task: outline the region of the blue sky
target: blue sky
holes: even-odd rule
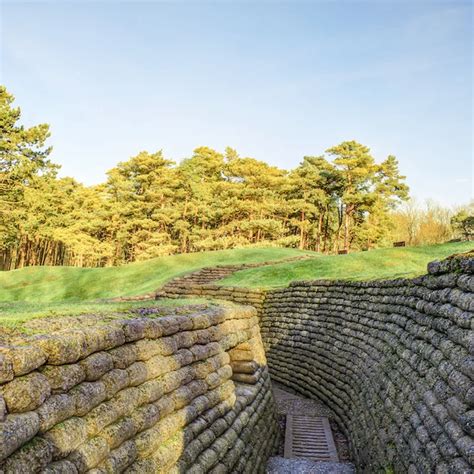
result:
[[[472,112],[472,6],[471,2],[442,1],[224,2],[73,2],[1,2],[1,81],[16,97],[26,125],[45,121],[51,125],[52,160],[62,165],[62,175],[71,175],[88,185],[103,181],[107,170],[143,150],[163,150],[166,156],[178,161],[191,154],[193,149],[204,144],[222,151],[227,145],[236,148],[242,156],[251,156],[290,170],[306,155],[315,155],[344,140],[355,139],[369,146],[378,161],[394,153],[416,199],[432,198],[446,205],[463,204],[473,197]]]

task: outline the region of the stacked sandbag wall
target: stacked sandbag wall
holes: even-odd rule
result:
[[[268,292],[261,321],[261,330],[271,375],[273,379],[307,396],[323,400],[334,412],[338,423],[349,439],[354,459],[360,472],[435,473],[472,473],[474,466],[474,259],[466,257],[431,263],[428,275],[419,278],[364,282],[334,281],[294,282],[287,288]]]
[[[225,300],[244,305],[251,305],[256,308],[258,314],[260,315],[263,309],[265,298],[265,291],[259,289],[255,289],[239,287],[233,287],[221,286],[213,284],[174,284],[168,288],[164,288],[156,293],[156,298],[181,298],[185,297],[204,298],[209,298]]]
[[[212,308],[193,314],[111,321],[91,327],[63,330],[52,334],[30,337],[22,345],[0,347],[0,472],[7,473],[121,473],[205,473],[264,472],[265,463],[277,443],[277,423],[255,308],[247,307]]]

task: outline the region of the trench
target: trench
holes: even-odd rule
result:
[[[275,402],[281,436],[277,449],[273,456],[269,458],[266,469],[268,474],[315,473],[327,473],[350,474],[355,472],[354,466],[351,461],[351,457],[347,438],[339,429],[334,419],[334,414],[324,403],[301,396],[282,385],[272,381],[272,390]],[[288,444],[292,444],[287,424],[289,416],[303,418],[302,429],[308,420],[329,420],[328,434],[334,441],[337,459],[327,460],[324,451],[314,453],[308,452],[301,455],[297,453],[288,453]],[[311,446],[313,441],[317,441],[322,436],[309,432],[302,439],[303,448],[307,445]]]
[[[159,297],[202,296],[232,301],[240,304],[191,306],[154,317],[154,308],[122,319],[120,315],[103,321],[100,316],[69,318],[61,330],[54,321],[49,332],[46,319],[40,322],[44,333],[9,342],[0,348],[0,471],[6,473],[76,473],[105,474],[111,472],[181,474],[350,472],[353,468],[362,473],[463,474],[474,472],[474,259],[464,255],[428,265],[428,274],[418,278],[367,282],[333,281],[294,282],[287,288],[269,291],[222,287],[215,283],[169,286]],[[291,420],[294,437],[303,440],[309,431],[322,434],[318,417],[328,417],[339,461],[338,465],[300,458],[285,458],[278,443]],[[294,429],[295,417],[309,418],[307,430]],[[322,449],[322,442],[307,438],[317,451]],[[306,453],[308,448],[300,445],[293,453]]]
[[[260,328],[272,381],[309,399],[324,403],[332,411],[334,423],[348,441],[350,456],[359,472],[440,473],[471,473],[474,468],[474,260],[469,253],[429,264],[427,274],[417,278],[362,282],[344,281],[293,282],[288,288],[267,291],[219,286],[219,281],[188,287],[178,284],[169,286],[166,297],[193,295],[228,300],[257,307],[260,317]]]

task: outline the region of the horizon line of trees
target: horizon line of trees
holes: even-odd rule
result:
[[[50,161],[51,147],[45,146],[50,134],[48,125],[42,124],[27,129],[19,125],[20,109],[12,106],[14,99],[4,87],[0,88],[0,269],[6,270],[34,265],[110,266],[176,253],[250,246],[274,245],[334,253],[340,250],[363,249],[390,244],[403,219],[404,212],[396,209],[409,198],[405,177],[400,174],[396,157],[390,156],[378,164],[367,147],[355,141],[346,141],[317,156],[305,156],[299,165],[288,172],[259,160],[239,156],[236,150],[228,147],[223,154],[208,147],[195,148],[193,155],[178,164],[165,158],[161,151],[151,153],[144,151],[108,171],[106,182],[95,186],[85,186],[74,179],[57,177],[59,166]],[[420,233],[420,218],[416,223],[407,213],[403,225],[407,226],[410,243],[416,242],[416,232]],[[443,239],[450,232],[443,228]]]

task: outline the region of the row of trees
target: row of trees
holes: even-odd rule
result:
[[[376,163],[368,148],[354,141],[344,142],[327,150],[322,156],[306,156],[297,168],[286,171],[251,158],[240,157],[234,149],[227,148],[223,154],[207,147],[196,148],[192,156],[177,164],[165,158],[161,151],[155,153],[143,152],[109,170],[106,182],[97,186],[87,187],[70,178],[58,178],[58,167],[49,160],[50,148],[45,145],[50,131],[46,124],[26,129],[19,124],[20,110],[13,107],[13,98],[4,87],[0,89],[0,268],[9,269],[32,265],[61,265],[94,266],[115,265],[173,253],[220,249],[251,245],[273,245],[298,247],[327,253],[386,244],[391,240],[392,214],[400,202],[408,199],[408,188],[399,172],[397,160],[391,155],[381,163]]]
[[[394,240],[403,240],[409,245],[435,244],[448,241],[452,239],[457,240],[474,240],[474,201],[467,205],[454,210],[445,208],[432,201],[428,201],[423,205],[418,203],[414,200],[409,200],[392,214],[393,229],[392,234]]]

